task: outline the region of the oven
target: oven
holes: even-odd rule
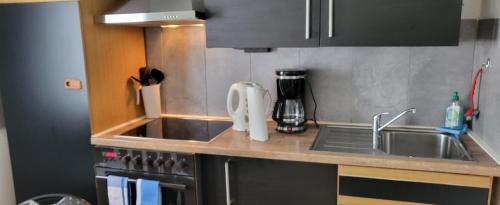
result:
[[[104,147],[94,147],[96,180],[98,203],[100,205],[108,205],[107,184],[107,177],[110,175],[128,177],[129,201],[130,205],[136,205],[136,180],[140,178],[145,179],[156,180],[160,182],[162,202],[163,205],[196,205],[200,204],[197,188],[199,187],[196,175],[197,158],[194,154],[164,152]]]

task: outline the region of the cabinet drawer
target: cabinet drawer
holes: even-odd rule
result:
[[[377,168],[345,166],[339,166],[339,204],[435,204],[488,205],[492,178],[490,177],[453,174],[428,172]]]
[[[425,183],[400,181],[386,180],[365,178],[353,177],[341,177],[339,179],[339,195],[389,200],[430,204],[441,204],[482,205],[488,204],[489,189],[483,188],[457,186]]]

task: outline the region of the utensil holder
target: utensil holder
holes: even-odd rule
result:
[[[160,84],[149,86],[144,86],[140,89],[142,93],[142,97],[145,110],[146,118],[157,118],[161,117],[161,105],[160,88]]]

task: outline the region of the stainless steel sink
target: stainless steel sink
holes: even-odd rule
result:
[[[310,150],[323,151],[354,153],[376,155],[388,155],[410,157],[415,157],[441,159],[470,161],[474,160],[464,147],[460,141],[450,136],[427,129],[388,129],[380,132],[380,142],[377,147],[377,149],[373,149],[372,136],[372,129],[365,127],[350,127],[326,126],[321,128]]]
[[[380,133],[381,137],[380,143],[378,149],[382,150],[385,154],[413,157],[435,158],[442,159],[449,159],[470,161],[472,158],[465,149],[460,141],[453,137],[439,133],[425,132],[413,132],[391,131],[385,131]]]

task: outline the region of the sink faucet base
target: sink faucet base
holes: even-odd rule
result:
[[[415,108],[411,108],[409,109],[404,111],[392,119],[382,126],[380,126],[380,122],[383,115],[387,115],[389,114],[388,112],[384,112],[379,114],[376,114],[373,118],[372,132],[373,142],[373,149],[377,149],[378,148],[379,140],[379,132],[400,118],[408,113],[416,113],[416,109]]]

